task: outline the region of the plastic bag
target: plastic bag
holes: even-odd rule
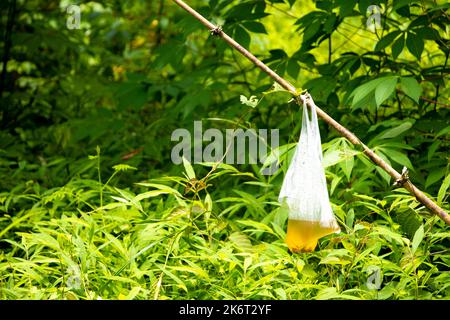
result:
[[[320,135],[315,104],[311,97],[307,94],[304,100],[302,125],[300,139],[285,177],[283,183],[279,197],[279,201],[284,209],[288,210],[288,224],[286,242],[291,252],[310,252],[315,249],[318,239],[332,233],[339,233],[340,229],[333,214],[329,200],[324,169],[322,165],[322,152]],[[306,98],[311,101],[311,118],[309,118]]]

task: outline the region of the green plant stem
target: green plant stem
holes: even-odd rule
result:
[[[98,146],[97,148],[97,162],[98,180],[99,185],[100,201],[100,207],[103,207],[103,187],[101,177],[101,167],[100,150]]]
[[[332,60],[332,36],[330,32],[330,34],[328,44],[328,64],[331,64]]]

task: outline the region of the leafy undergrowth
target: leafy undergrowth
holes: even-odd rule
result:
[[[358,201],[333,207],[342,229],[341,233],[322,238],[315,252],[306,254],[290,254],[284,242],[287,214],[277,204],[273,185],[256,181],[252,173],[244,173],[229,165],[202,164],[209,172],[204,178],[197,180],[192,167],[185,162],[185,177],[166,177],[136,184],[132,191],[117,188],[94,180],[74,179],[62,187],[39,192],[31,183],[22,189],[0,194],[0,212],[9,212],[0,218],[0,224],[6,226],[0,233],[0,299],[441,299],[450,297],[450,281],[448,241],[450,233],[436,217],[429,217],[409,231],[393,220],[390,214],[399,203],[409,201],[410,195],[400,192],[394,193],[393,199],[380,201],[368,196],[360,196]],[[222,190],[219,185],[228,178],[239,178],[242,183],[239,188]],[[354,208],[377,213],[377,220],[360,219]],[[125,164],[114,167],[115,174],[133,169]],[[248,187],[258,191],[251,193],[244,192]]]

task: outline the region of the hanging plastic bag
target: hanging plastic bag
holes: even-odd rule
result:
[[[284,180],[279,197],[279,201],[284,209],[288,209],[288,222],[286,242],[291,252],[310,252],[315,249],[318,239],[332,233],[339,233],[340,229],[335,218],[330,205],[326,182],[325,173],[322,164],[322,152],[320,135],[315,104],[308,93],[303,100],[303,115],[300,139]],[[306,99],[311,101],[311,118],[309,117]]]

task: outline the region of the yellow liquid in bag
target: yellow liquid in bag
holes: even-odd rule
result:
[[[315,222],[298,220],[289,219],[288,223],[286,241],[290,251],[295,253],[302,252],[312,252],[315,248],[319,239],[325,236],[338,231],[340,228],[326,228],[321,226],[319,222]]]

